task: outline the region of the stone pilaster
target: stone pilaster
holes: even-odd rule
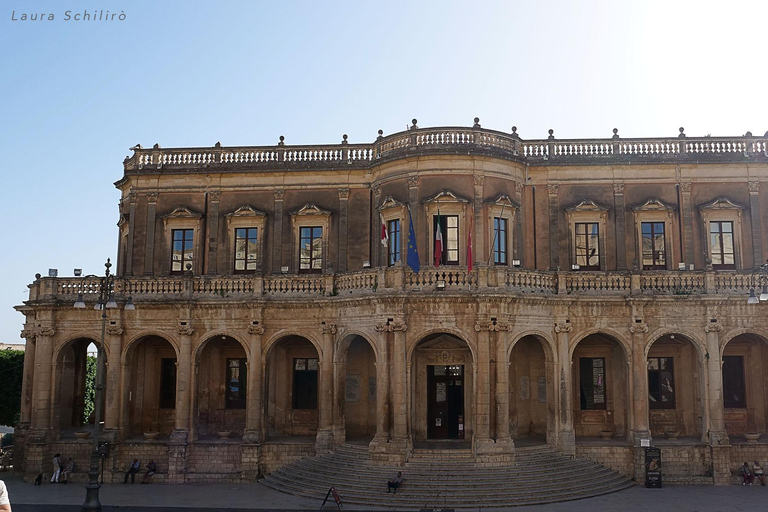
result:
[[[691,195],[692,182],[679,182],[682,200],[682,211],[681,211],[683,226],[683,243],[684,253],[681,258],[681,261],[686,263],[686,266],[694,263],[694,246],[693,223],[693,209]]]
[[[107,327],[106,331],[107,337],[106,341],[107,353],[106,367],[107,371],[106,376],[104,429],[107,430],[115,431],[119,428],[120,399],[121,369],[122,371],[121,356],[122,338],[123,330],[120,325],[110,323]]]
[[[127,245],[125,254],[126,260],[123,267],[125,270],[125,275],[129,276],[133,276],[133,254],[134,246],[136,207],[137,195],[132,192],[128,194],[129,204],[128,230],[127,239]]]
[[[322,325],[322,352],[319,363],[318,388],[318,429],[316,439],[316,454],[327,453],[333,448],[333,433],[332,429],[333,411],[333,338],[336,332],[336,326],[332,324]]]
[[[484,189],[484,175],[473,175],[474,185],[474,198],[470,215],[474,218],[471,227],[468,218],[468,229],[472,229],[473,258],[476,266],[479,263],[487,263],[486,256],[484,229],[483,209]]]
[[[282,261],[283,234],[284,198],[285,189],[276,189],[274,192],[274,214],[273,223],[272,246],[272,253],[271,272],[278,275],[281,271]]]
[[[22,385],[20,420],[20,424],[28,426],[31,420],[32,408],[35,365],[36,333],[30,326],[22,331],[21,337],[26,339],[24,362],[24,369]]]
[[[40,327],[35,330],[36,341],[35,360],[35,373],[36,377],[34,385],[31,428],[38,430],[48,430],[52,428],[51,421],[51,406],[53,377],[53,347],[55,331],[53,327]]]
[[[567,321],[558,321],[554,328],[556,334],[559,366],[558,370],[559,376],[559,389],[560,429],[558,433],[558,450],[567,455],[575,455],[575,433],[573,423],[573,393],[571,379],[571,360],[569,346],[569,334],[572,330],[571,324]]]
[[[387,324],[375,325],[375,330],[379,332],[378,347],[378,357],[375,364],[377,377],[376,394],[377,421],[376,426],[376,433],[374,438],[370,444],[369,449],[372,453],[385,451],[390,435],[389,429],[390,407],[389,397],[390,393],[389,379],[388,342],[388,333],[384,328]]]
[[[150,275],[154,274],[154,266],[153,268],[154,258],[155,228],[156,220],[156,210],[158,195],[157,193],[147,194],[147,209],[146,236],[145,243],[144,266],[143,273],[146,275]]]
[[[392,339],[391,363],[386,370],[389,371],[390,397],[392,424],[391,436],[385,448],[381,444],[373,447],[385,453],[376,455],[375,458],[394,462],[405,463],[409,457],[412,446],[408,430],[407,370],[406,357],[406,337],[407,323],[397,320],[374,326],[375,330]],[[381,390],[382,394],[388,390]]]
[[[207,240],[204,241],[207,247],[207,260],[206,264],[207,270],[207,274],[212,275],[228,273],[226,270],[222,272],[218,270],[218,262],[217,258],[219,241],[218,242],[219,230],[219,215],[221,191],[213,191],[208,194],[209,203],[208,210],[205,221],[206,223],[206,232]]]
[[[190,426],[190,407],[192,375],[191,354],[191,337],[194,331],[188,320],[179,325],[178,331],[180,336],[180,344],[177,365],[177,389],[175,419],[175,431],[188,433]]]
[[[725,445],[729,444],[727,433],[725,429],[722,381],[722,359],[720,355],[719,338],[718,333],[722,330],[722,326],[715,322],[705,324],[706,339],[707,377],[708,390],[707,399],[709,444],[714,445]]]
[[[613,185],[614,195],[615,227],[615,240],[616,248],[617,270],[627,270],[626,257],[626,232],[625,209],[624,183],[617,183]]]
[[[348,256],[348,206],[349,188],[338,189],[339,197],[339,213],[338,236],[338,257],[337,268],[339,272],[346,272],[348,267],[347,254]]]
[[[249,348],[250,356],[248,362],[248,373],[246,415],[246,423],[244,437],[244,441],[250,443],[260,443],[262,439],[261,425],[262,405],[262,336],[265,331],[265,327],[256,320],[248,326],[247,331],[249,335]]]
[[[749,192],[750,218],[752,229],[752,234],[751,239],[753,246],[753,267],[756,268],[764,263],[763,248],[763,239],[764,235],[762,229],[759,196],[759,182],[748,182]]]
[[[631,334],[632,346],[631,362],[629,368],[630,373],[631,395],[633,410],[631,428],[631,440],[633,444],[633,465],[635,480],[639,483],[644,482],[645,474],[645,447],[642,446],[643,440],[647,440],[649,447],[652,439],[649,426],[649,415],[647,373],[647,366],[645,354],[645,335],[650,331],[646,323],[642,322],[631,323],[628,327]]]
[[[560,234],[559,221],[560,215],[558,193],[559,185],[547,185],[548,194],[549,214],[549,237],[550,259],[550,270],[557,270],[560,266],[560,245],[559,241],[561,238]],[[565,237],[566,241],[569,238]]]

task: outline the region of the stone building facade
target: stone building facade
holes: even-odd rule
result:
[[[121,179],[115,288],[118,303],[131,298],[137,310],[109,309],[104,345],[107,368],[103,436],[112,444],[105,480],[117,477],[131,457],[155,458],[166,481],[247,481],[293,460],[327,451],[352,438],[368,442],[372,461],[404,463],[414,447],[425,441],[468,443],[479,464],[498,464],[513,461],[516,440],[541,440],[565,453],[587,456],[642,479],[642,446],[667,446],[667,478],[723,484],[746,453],[768,461],[768,443],[746,444],[745,434],[768,434],[768,300],[748,305],[749,291],[765,283],[768,252],[768,138],[764,137],[687,137],[623,139],[567,140],[524,140],[517,134],[484,129],[477,120],[470,128],[412,128],[368,143],[318,146],[277,146],[176,149],[134,147]],[[93,278],[37,277],[23,306],[27,351],[17,460],[27,478],[49,470],[52,453],[72,454],[85,471],[90,444],[74,437],[82,429],[86,347],[102,342],[100,312],[71,307],[80,293],[92,305],[98,284]]]

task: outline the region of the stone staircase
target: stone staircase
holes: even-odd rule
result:
[[[585,459],[565,457],[548,446],[523,447],[516,450],[516,463],[504,466],[477,467],[470,450],[441,449],[435,450],[414,450],[412,456],[404,467],[373,465],[368,459],[367,446],[344,444],[331,454],[308,458],[284,467],[268,475],[260,481],[263,485],[289,494],[322,500],[331,486],[335,487],[344,503],[380,507],[398,507],[415,509],[501,507],[549,503],[586,498],[622,490],[635,485],[628,477]],[[403,472],[404,483],[397,494],[388,494],[386,484],[399,470]]]

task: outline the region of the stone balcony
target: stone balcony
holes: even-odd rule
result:
[[[616,128],[612,137],[603,139],[556,139],[552,129],[546,139],[523,140],[517,133],[515,127],[508,133],[480,128],[477,118],[473,128],[450,127],[418,128],[415,124],[409,130],[384,137],[381,131],[375,142],[367,144],[349,144],[345,134],[341,143],[333,145],[286,145],[281,135],[279,144],[272,146],[225,147],[218,144],[208,148],[160,148],[157,144],[152,148],[134,147],[132,156],[124,159],[125,174],[153,173],[160,169],[183,172],[198,169],[225,169],[336,168],[340,167],[363,168],[393,159],[432,154],[477,154],[524,162],[534,165],[546,165],[550,163],[581,165],[606,164],[642,164],[714,162],[768,162],[768,133],[756,138],[749,132],[739,137],[687,137],[682,127],[677,137],[647,138],[621,138]]]
[[[520,297],[641,297],[664,296],[715,296],[722,298],[735,297],[746,302],[750,288],[754,288],[754,276],[751,270],[731,271],[568,272],[523,270],[514,268],[480,267],[468,272],[466,267],[427,268],[416,274],[406,267],[364,270],[359,272],[319,275],[264,275],[204,276],[187,275],[164,277],[139,276],[115,279],[115,293],[124,299],[130,295],[138,303],[187,301],[224,302],[258,298],[273,301],[323,297],[328,298],[370,297],[398,294],[424,296],[442,293],[475,295],[480,294],[509,294]],[[99,280],[94,278],[77,278],[41,277],[30,286],[30,301],[37,303],[74,303],[80,293],[91,303],[98,294]]]

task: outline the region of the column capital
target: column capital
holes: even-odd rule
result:
[[[335,323],[328,323],[322,325],[322,333],[325,334],[335,335],[337,332],[337,327]]]
[[[720,332],[723,330],[723,326],[717,323],[707,323],[704,327],[705,332],[709,333],[713,333]]]
[[[377,332],[383,332],[406,331],[407,329],[407,323],[400,321],[394,321],[375,325],[373,329]]]
[[[194,330],[190,325],[179,325],[178,328],[178,333],[181,335],[189,336],[193,334]]]
[[[633,323],[628,326],[628,330],[633,334],[644,334],[649,332],[649,326],[643,322],[638,323]]]
[[[124,330],[123,329],[120,325],[107,325],[106,330],[107,334],[111,335],[112,336],[118,336],[122,334],[123,334]]]
[[[263,335],[265,331],[265,326],[260,324],[255,324],[251,323],[253,324],[248,325],[247,330],[248,334],[255,335]]]
[[[566,322],[556,322],[554,326],[554,329],[556,333],[570,333],[572,330],[572,326],[570,323]]]

